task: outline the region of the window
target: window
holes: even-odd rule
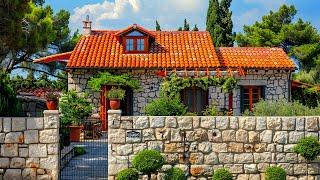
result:
[[[192,88],[188,88],[184,89],[181,93],[182,103],[188,107],[188,112],[192,112],[200,114],[206,107],[208,104],[208,91],[206,91],[198,87],[190,87]]]
[[[264,99],[265,98],[264,91],[264,87],[262,86],[243,86],[245,87],[241,87],[241,109],[243,113],[245,110],[249,110],[252,111],[253,107],[254,104],[260,101],[260,99]]]
[[[126,51],[133,51],[134,49],[134,39],[126,39]]]
[[[137,39],[137,50],[140,51],[144,51],[145,50],[144,45],[144,39]]]

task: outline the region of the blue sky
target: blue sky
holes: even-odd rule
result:
[[[175,30],[180,26],[182,26],[184,18],[188,19],[191,25],[197,24],[200,30],[205,30],[205,25],[207,8],[209,0],[46,0],[46,3],[51,5],[55,11],[62,9],[66,9],[70,11],[72,15],[70,22],[70,25],[73,30],[77,29],[81,29],[82,25],[81,21],[85,18],[86,14],[89,14],[93,22],[93,29],[122,29],[134,23],[137,23],[149,29],[155,29],[155,20],[158,20],[163,30]],[[251,24],[261,19],[261,16],[266,14],[271,10],[277,10],[281,4],[294,4],[298,10],[297,18],[301,18],[312,23],[320,31],[320,13],[319,9],[320,5],[320,0],[233,0],[231,8],[233,12],[234,31],[237,32],[241,31],[244,24]]]

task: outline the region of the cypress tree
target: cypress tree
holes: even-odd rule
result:
[[[193,29],[193,31],[199,31],[198,26],[197,28],[197,24],[196,23]]]
[[[185,31],[189,31],[190,30],[190,26],[186,19],[184,21],[184,26],[183,30]]]
[[[161,31],[161,29],[160,25],[156,19],[156,31]]]

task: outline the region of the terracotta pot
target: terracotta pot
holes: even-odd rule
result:
[[[113,110],[118,110],[120,108],[120,104],[121,100],[117,99],[110,99],[110,108]]]
[[[80,136],[82,128],[82,126],[69,126],[70,130],[70,141],[73,142],[79,142],[80,140]]]
[[[46,102],[46,103],[48,110],[57,110],[58,105],[57,100],[52,100],[48,99]]]

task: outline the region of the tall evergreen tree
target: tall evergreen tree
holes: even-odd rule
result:
[[[198,26],[197,28],[197,24],[196,23],[193,29],[193,31],[199,31]]]
[[[189,31],[190,30],[190,26],[188,22],[187,23],[187,19],[185,19],[184,22],[184,26],[183,30],[185,31]]]
[[[207,15],[207,22],[206,20],[207,31],[209,31],[213,39],[215,47],[224,46],[233,46],[234,38],[234,36],[232,32],[233,25],[231,17],[232,15],[232,11],[231,13],[230,8],[232,0],[222,0],[219,4],[219,0],[210,0]]]
[[[159,23],[156,19],[156,31],[161,31],[161,28]]]

